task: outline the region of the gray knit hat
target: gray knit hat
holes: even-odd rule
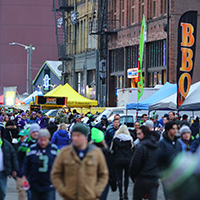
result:
[[[147,120],[143,125],[149,128],[153,128],[154,126],[154,124],[152,120]]]
[[[40,128],[40,127],[37,123],[33,123],[30,127],[30,129],[29,134],[33,133],[35,131],[39,132]]]
[[[74,125],[72,131],[72,135],[74,131],[75,132],[78,132],[85,135],[86,137],[88,134],[89,130],[87,126],[85,124],[81,123],[78,123]]]
[[[191,134],[191,130],[187,125],[183,125],[180,130],[179,130],[181,135],[186,132],[190,132]]]

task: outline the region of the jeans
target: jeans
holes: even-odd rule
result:
[[[107,198],[107,197],[109,190],[109,184],[107,184],[100,198],[100,200],[106,200]]]
[[[7,176],[5,171],[0,171],[0,200],[4,200],[6,195],[7,183]]]
[[[117,176],[118,184],[120,195],[124,194],[123,193],[122,188],[123,172],[124,170],[124,192],[127,193],[129,182],[129,163],[128,165],[124,164],[120,164],[122,165],[116,165]]]
[[[157,200],[157,195],[158,187],[159,185],[158,180],[154,180],[143,178],[140,178],[136,179],[134,187],[133,199],[136,200],[142,200],[145,194],[146,195],[147,193],[148,199],[149,200]]]
[[[51,190],[46,192],[38,192],[31,190],[31,200],[55,200],[55,190]]]

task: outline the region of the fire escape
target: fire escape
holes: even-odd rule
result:
[[[108,43],[108,39],[116,35],[117,31],[114,29],[113,20],[111,17],[111,15],[108,11],[108,0],[93,0],[93,8],[91,21],[90,26],[90,34],[94,36],[96,35],[98,39],[99,48],[99,59],[100,57],[99,67],[98,71],[100,76],[100,84],[97,84],[98,88],[101,92],[101,97],[100,99],[101,103],[99,103],[103,106],[106,106],[107,91],[107,87],[106,85],[107,81],[106,76],[107,78],[107,65]]]
[[[68,42],[67,20],[65,18],[67,13],[71,12],[74,8],[74,6],[72,6],[68,5],[68,0],[53,0],[53,8],[55,21],[56,35],[57,44],[58,56],[58,60],[62,61],[62,84],[66,83],[65,82],[63,76],[65,76],[65,61],[73,60],[73,57],[69,56],[67,50],[69,45]]]

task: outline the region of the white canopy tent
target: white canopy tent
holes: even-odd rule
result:
[[[191,85],[189,92],[184,102],[178,109],[179,110],[186,110],[190,111],[195,110],[200,110],[200,82],[198,82],[196,83]],[[171,95],[154,104],[150,105],[149,108],[150,111],[155,110],[176,110],[177,108],[177,92],[176,92]]]

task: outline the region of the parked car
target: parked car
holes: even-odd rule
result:
[[[126,114],[128,115],[124,114],[119,114],[121,119],[120,122],[122,124],[128,125],[126,126],[129,127],[133,127],[134,125],[134,120],[135,116],[132,114]],[[111,116],[107,119],[110,121],[113,121],[114,119],[115,114]]]

